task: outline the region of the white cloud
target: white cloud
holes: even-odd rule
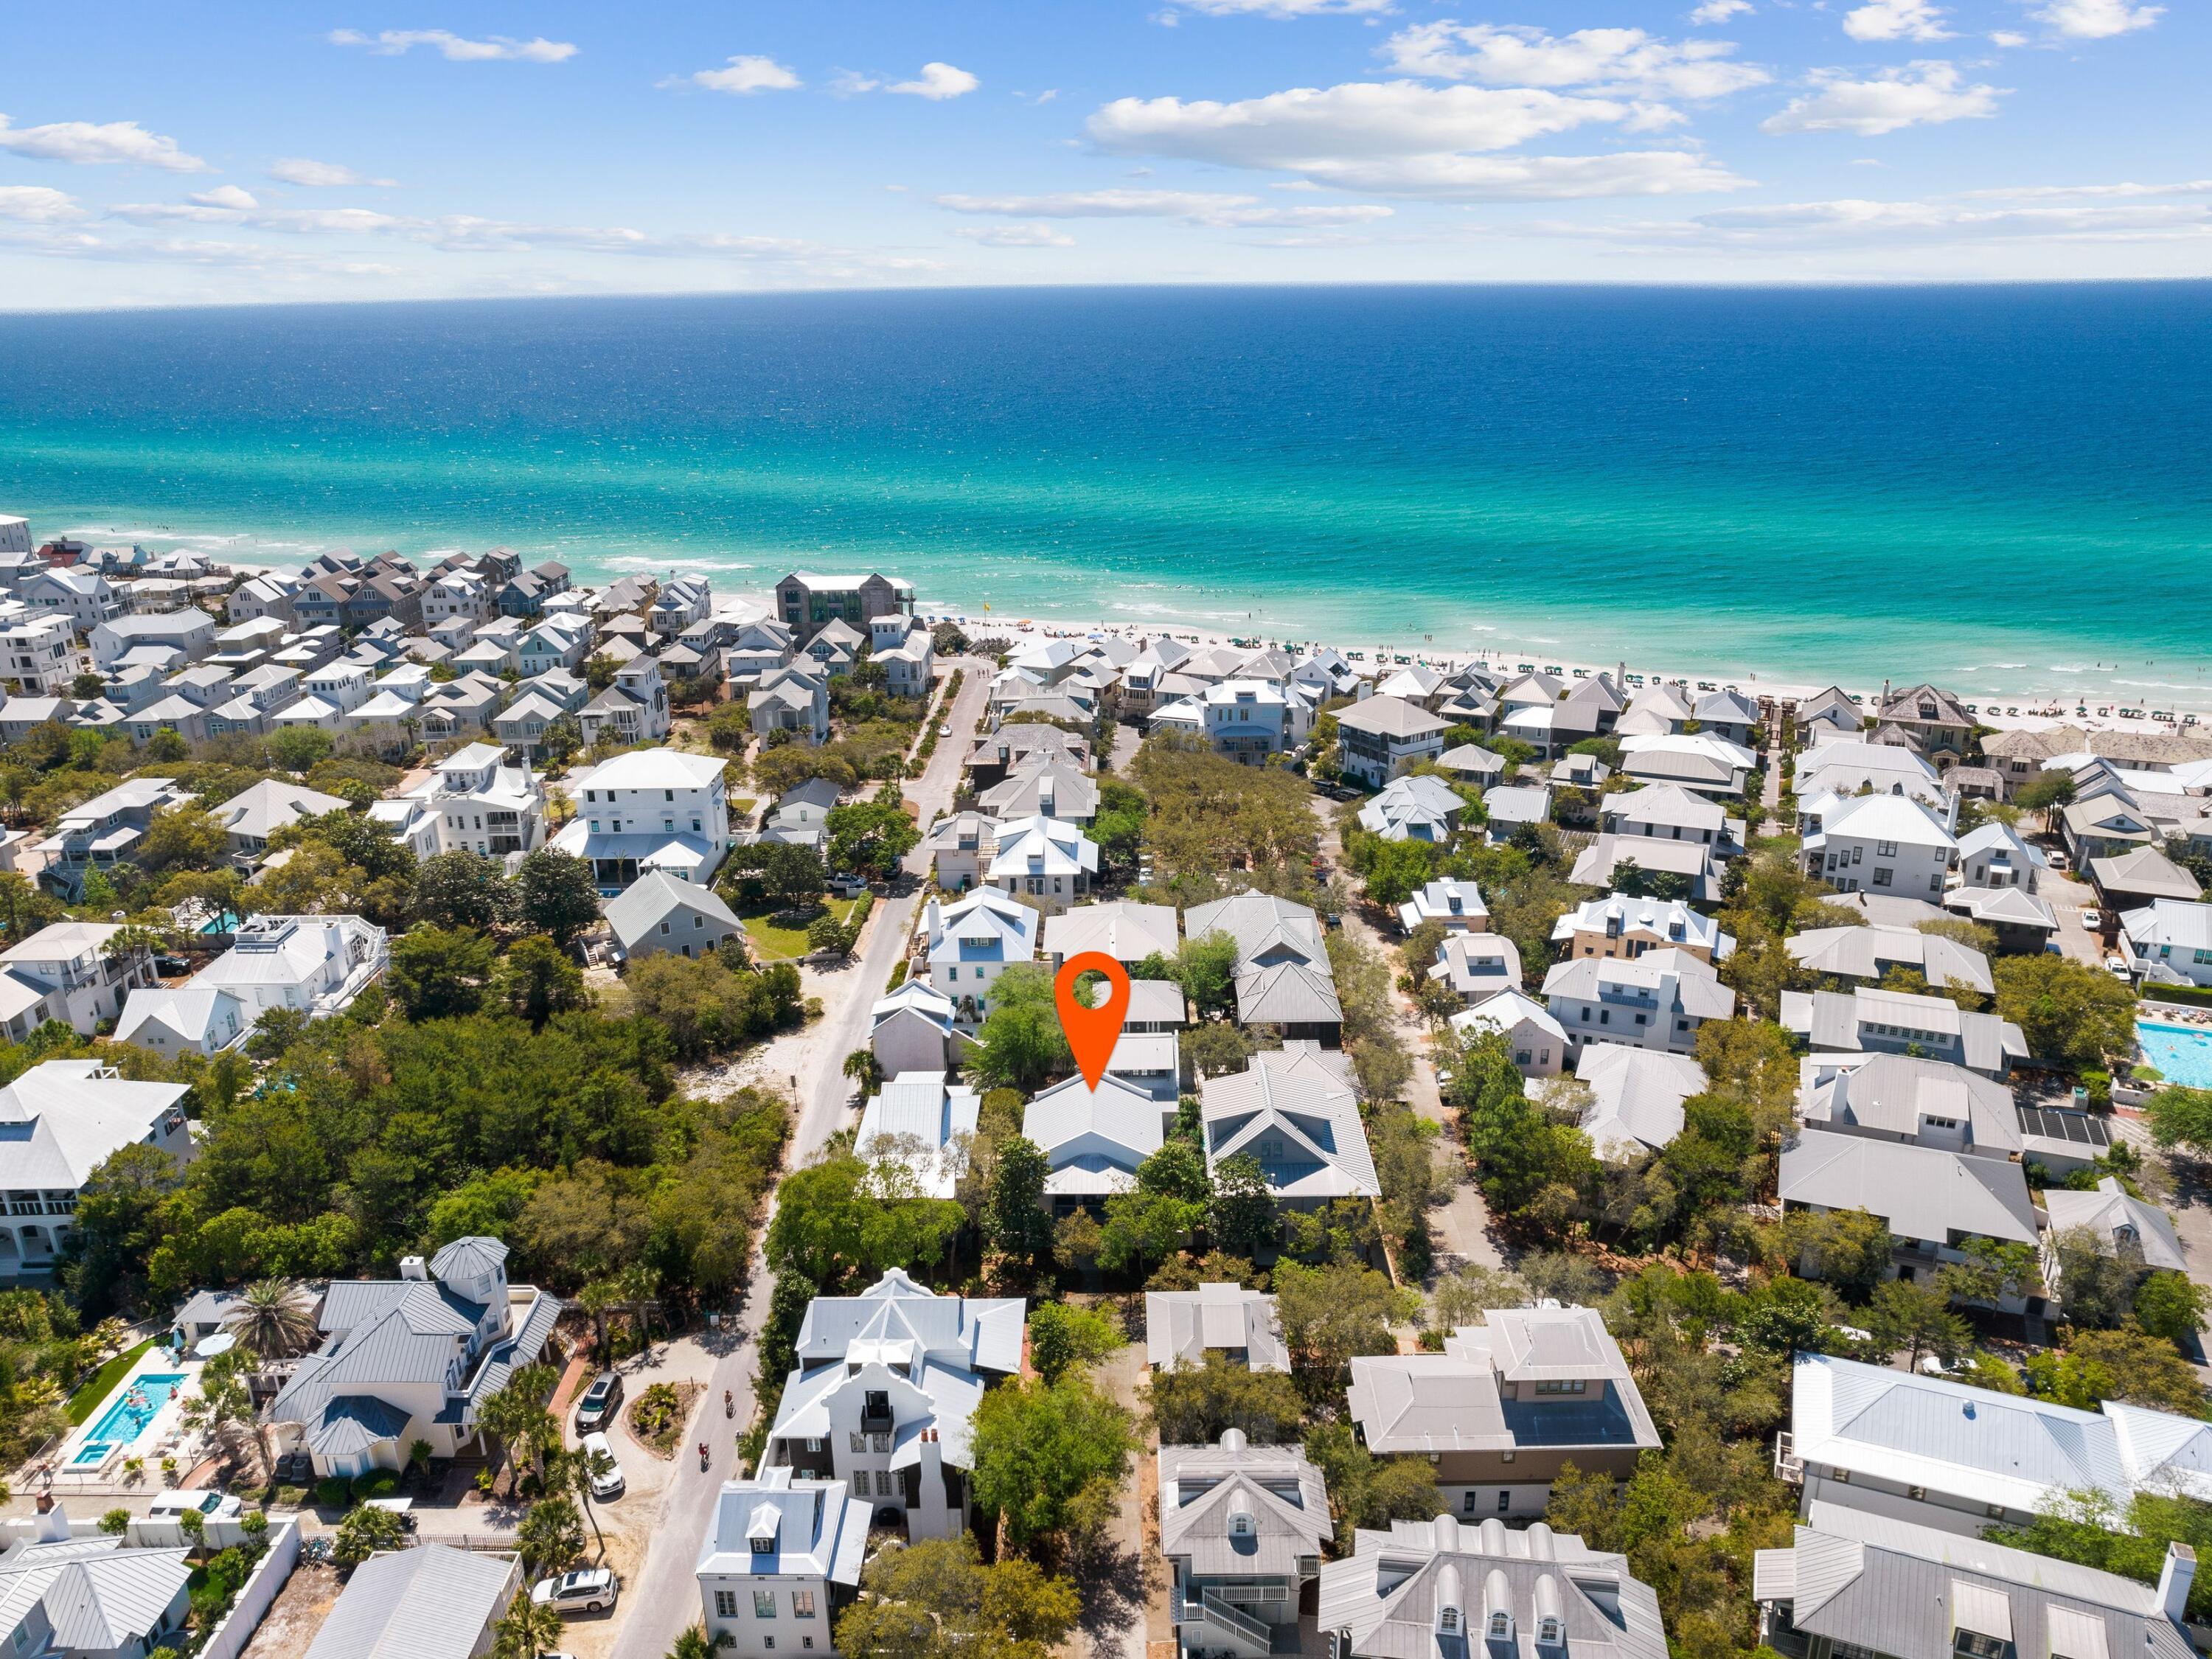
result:
[[[2103,185],[2030,186],[1962,192],[1966,198],[2030,200],[2067,198],[2130,198],[2212,196],[2212,179],[2161,184],[2124,182]]]
[[[105,123],[64,122],[23,128],[13,128],[7,115],[0,113],[0,148],[27,157],[81,165],[140,165],[183,173],[210,171],[204,160],[183,152],[173,138],[148,132],[134,120]]]
[[[343,187],[369,185],[383,188],[395,187],[396,180],[366,177],[342,165],[301,158],[283,158],[272,162],[267,171],[268,177],[279,182],[305,187]]]
[[[1748,182],[1688,150],[1624,152],[1592,156],[1496,157],[1466,153],[1498,150],[1589,124],[1626,125],[1643,112],[1630,104],[1536,88],[1437,88],[1400,81],[1292,90],[1232,103],[1165,98],[1116,100],[1094,112],[1086,127],[1091,139],[1105,149],[1290,173],[1346,190],[1455,201],[1539,199],[1734,189]]]
[[[2152,26],[2166,9],[2162,6],[2130,4],[2128,0],[2053,0],[2051,3],[2031,14],[2063,36],[2078,39],[2104,39]]]
[[[1021,196],[940,195],[936,204],[957,212],[1033,218],[1156,217],[1218,228],[1330,225],[1363,222],[1391,216],[1394,210],[1379,204],[1270,207],[1252,195],[1159,190],[1113,188],[1091,191]]]
[[[1870,80],[1852,80],[1844,70],[1816,70],[1808,78],[1814,90],[1761,124],[1765,131],[1776,133],[1835,131],[1866,137],[1883,135],[1911,126],[1993,116],[2004,90],[1984,84],[1966,85],[1955,65],[1943,61],[1919,60],[1905,66],[1884,70]]]
[[[1728,61],[1735,49],[1732,43],[1699,40],[1674,43],[1658,39],[1638,28],[1593,28],[1553,37],[1535,27],[1482,24],[1466,26],[1448,20],[1410,27],[1392,36],[1384,49],[1394,67],[1407,73],[1500,87],[1594,88],[1651,98],[1713,99],[1766,82],[1772,77],[1756,66]]]
[[[252,193],[237,185],[223,185],[204,192],[195,193],[189,199],[196,204],[234,210],[251,210],[260,205]]]
[[[1002,226],[962,226],[954,228],[953,234],[985,246],[1005,247],[1066,247],[1075,246],[1075,239],[1042,222]]]
[[[1924,0],[1873,0],[1846,13],[1843,26],[1845,33],[1854,40],[1865,42],[1902,40],[1929,41],[1952,38],[1951,32],[1943,27],[1944,9]]]
[[[1216,16],[1254,15],[1281,19],[1330,14],[1346,15],[1371,15],[1389,12],[1394,9],[1390,0],[1181,0],[1189,9]]]
[[[1754,9],[1748,0],[1705,0],[1688,14],[1688,21],[1695,25],[1708,26],[1722,24],[1736,15],[1752,12]]]
[[[379,55],[403,55],[418,45],[432,47],[450,62],[507,61],[553,64],[565,61],[577,54],[578,46],[539,37],[526,40],[495,35],[482,40],[471,40],[442,29],[418,30],[386,30],[372,35],[347,27],[330,32],[327,41],[337,46],[365,47]]]
[[[0,186],[0,219],[33,224],[54,224],[83,216],[71,198],[61,191],[46,186]]]
[[[1725,237],[1808,240],[1842,236],[1856,240],[1984,240],[1996,238],[2126,240],[2212,235],[2212,221],[2201,206],[2158,206],[1981,209],[1942,202],[1841,200],[1721,210],[1697,216],[1692,223]]]
[[[2028,36],[2014,31],[1992,31],[1988,37],[1993,44],[2002,48],[2017,48],[2028,45]]]
[[[798,88],[804,83],[794,71],[769,57],[759,55],[734,55],[728,58],[725,68],[698,71],[676,82],[692,84],[708,90],[736,94],[745,94],[769,90],[787,90]]]
[[[883,88],[890,93],[938,100],[955,99],[976,89],[981,82],[974,74],[943,62],[932,61],[924,64],[918,78],[890,83]]]

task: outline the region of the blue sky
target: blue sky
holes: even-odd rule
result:
[[[0,307],[945,284],[1195,282],[1534,281],[1758,282],[2198,276],[2212,272],[2212,178],[2202,82],[2212,36],[2202,7],[2130,0],[1000,0],[532,6],[368,0],[184,7],[126,1],[99,6],[15,5],[0,26]]]

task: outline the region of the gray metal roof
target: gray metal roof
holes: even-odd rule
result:
[[[2173,1224],[2164,1211],[2128,1194],[2116,1178],[2107,1176],[2093,1191],[2082,1192],[2053,1187],[2045,1193],[2045,1206],[2053,1237],[2080,1227],[2094,1232],[2108,1252],[2124,1242],[2141,1253],[2146,1267],[2186,1273],[2187,1266]]]
[[[939,1362],[1011,1374],[1019,1370],[1025,1303],[1023,1298],[975,1298],[935,1294],[896,1267],[858,1296],[816,1297],[810,1304],[795,1346],[802,1364],[844,1358],[853,1342],[868,1340],[910,1340]]]
[[[2004,1158],[2021,1152],[2025,1141],[2011,1091],[2003,1085],[1959,1066],[1907,1055],[1882,1053],[1806,1092],[1802,1110],[1807,1122],[1844,1132],[1857,1129],[1911,1139],[1917,1137],[1923,1116],[1947,1119],[1960,1124],[1969,1152]]]
[[[1162,1446],[1158,1454],[1160,1554],[1186,1562],[1189,1576],[1297,1575],[1301,1560],[1315,1558],[1334,1532],[1323,1477],[1297,1446],[1250,1446],[1241,1431],[1231,1429],[1217,1446]],[[1232,1522],[1238,1516],[1247,1519],[1241,1531]]]
[[[627,951],[652,937],[660,921],[687,908],[702,914],[730,930],[741,930],[742,923],[723,900],[708,887],[682,880],[664,871],[648,871],[603,908],[610,927]]]
[[[1341,1023],[1343,1010],[1327,969],[1291,960],[1239,971],[1235,981],[1240,1024],[1312,1024]]]
[[[1147,1356],[1150,1365],[1162,1370],[1181,1363],[1201,1367],[1209,1350],[1244,1349],[1248,1370],[1287,1371],[1291,1369],[1288,1350],[1280,1332],[1274,1297],[1234,1284],[1211,1283],[1188,1291],[1147,1291],[1146,1298]]]
[[[434,1542],[372,1557],[357,1567],[307,1650],[305,1659],[470,1659],[481,1645],[486,1628],[500,1616],[520,1583],[518,1563],[510,1556],[475,1553]]]
[[[428,1264],[429,1271],[441,1281],[450,1278],[476,1278],[503,1272],[509,1253],[507,1246],[497,1239],[483,1236],[466,1236],[452,1240],[434,1255]]]
[[[725,1482],[696,1562],[696,1574],[774,1575],[857,1585],[865,1552],[872,1505],[851,1497],[846,1480],[798,1477],[788,1465],[763,1470],[756,1479]],[[755,1548],[756,1537],[773,1539],[770,1550]]]
[[[1879,981],[1893,963],[1919,968],[1931,988],[1948,985],[1968,988],[1988,996],[1994,991],[1988,959],[1981,952],[1948,939],[1909,928],[1876,925],[1814,929],[1792,935],[1786,942],[1790,957],[1812,971]]]
[[[1255,1053],[1244,1073],[1201,1080],[1200,1100],[1209,1168],[1228,1157],[1249,1154],[1258,1158],[1271,1191],[1280,1199],[1295,1200],[1379,1195],[1379,1186],[1345,1057],[1307,1043],[1291,1043],[1279,1050]]]
[[[1961,1155],[1948,1150],[1814,1129],[1783,1150],[1778,1192],[1784,1202],[1834,1210],[1863,1210],[1886,1221],[1891,1232],[1911,1239],[1947,1243],[1953,1231],[2033,1246],[2039,1240],[2038,1218],[2021,1166],[2000,1158]]]
[[[0,1555],[0,1630],[17,1631],[33,1607],[43,1607],[59,1648],[67,1654],[139,1651],[142,1640],[158,1627],[192,1571],[184,1549],[129,1547],[118,1537],[20,1543]]]

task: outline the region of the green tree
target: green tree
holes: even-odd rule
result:
[[[562,948],[547,937],[534,934],[518,940],[499,963],[490,987],[494,1000],[515,1016],[528,1021],[533,1030],[542,1029],[551,1017],[585,1006],[589,1002],[582,972]]]
[[[848,1155],[831,1158],[792,1172],[781,1182],[775,1214],[764,1244],[768,1264],[779,1273],[794,1273],[826,1290],[860,1277],[872,1278],[889,1267],[934,1264],[940,1260],[965,1218],[957,1202],[927,1198],[912,1192],[910,1175],[895,1161],[872,1165]]]
[[[2128,1054],[2132,1048],[2135,997],[2125,982],[2072,958],[2055,954],[2002,957],[1992,966],[1997,1014],[2020,1024],[2033,1055],[2076,1069],[2100,1067],[2107,1054]]]
[[[1186,939],[1177,951],[1174,974],[1194,1006],[1195,1017],[1201,1021],[1214,1014],[1224,1014],[1233,1011],[1237,947],[1233,937],[1218,930],[1196,938]]]
[[[2154,1139],[2162,1148],[2182,1148],[2199,1158],[2212,1157],[2212,1090],[2169,1085],[2153,1096],[2147,1109]]]
[[[304,774],[330,756],[335,743],[329,732],[313,726],[286,726],[271,732],[266,740],[266,750],[276,765],[293,774]]]
[[[1971,1344],[1972,1332],[1965,1321],[1950,1311],[1949,1297],[1936,1285],[1900,1279],[1887,1279],[1874,1289],[1866,1317],[1868,1328],[1877,1346],[1889,1352],[1905,1351],[1909,1367],[1917,1369],[1923,1354],[1933,1353],[1948,1364]]]
[[[2138,1325],[2148,1334],[2182,1346],[2201,1328],[2212,1308],[2212,1291],[2175,1271],[2149,1273],[2135,1289],[2132,1313]]]
[[[351,1509],[339,1522],[331,1559],[340,1570],[351,1569],[377,1553],[395,1550],[404,1546],[405,1535],[400,1516],[391,1510],[364,1505]]]
[[[975,1410],[973,1437],[975,1492],[980,1504],[1003,1515],[1008,1539],[1018,1547],[1026,1547],[1067,1528],[1071,1501],[1095,1478],[1118,1481],[1134,1441],[1129,1414],[1082,1376],[1070,1376],[1054,1384],[1014,1381],[987,1393]]]
[[[920,831],[902,804],[899,791],[893,785],[868,800],[833,806],[825,817],[829,862],[835,867],[887,878],[896,872],[899,860],[920,841]]]
[[[1285,1371],[1256,1371],[1217,1351],[1209,1350],[1202,1364],[1179,1364],[1170,1370],[1153,1372],[1149,1382],[1150,1409],[1162,1445],[1213,1444],[1226,1428],[1238,1428],[1252,1444],[1287,1444],[1298,1440],[1305,1411],[1305,1401],[1291,1376]]]
[[[1127,1340],[1120,1319],[1109,1304],[1085,1308],[1060,1301],[1037,1304],[1030,1315],[1029,1328],[1031,1364],[1047,1383],[1056,1382],[1071,1370],[1088,1370],[1123,1346]]]
[[[2196,1418],[2205,1409],[2205,1392],[2192,1367],[2168,1341],[2138,1330],[2078,1331],[2061,1353],[2040,1352],[2031,1356],[2023,1369],[2032,1392],[2078,1409],[2095,1410],[2108,1398]]]
[[[1784,1218],[1783,1241],[1790,1259],[1804,1277],[1825,1279],[1849,1301],[1863,1302],[1886,1276],[1889,1269],[1890,1236],[1887,1223],[1863,1210],[1824,1212],[1795,1212]]]
[[[320,1338],[314,1293],[295,1280],[268,1277],[246,1285],[224,1317],[224,1326],[240,1345],[262,1361],[279,1361],[307,1352]]]
[[[1068,1578],[1046,1576],[1033,1562],[1009,1555],[988,1566],[981,1563],[975,1538],[964,1533],[957,1537],[909,1544],[889,1543],[876,1552],[863,1570],[860,1597],[838,1614],[834,1632],[837,1651],[895,1659],[1050,1659],[1076,1626],[1081,1601]]]
[[[2042,812],[2045,829],[2048,833],[2057,813],[2073,802],[2077,790],[2075,780],[2069,773],[2054,770],[2040,772],[2014,792],[2012,804],[2023,811]]]
[[[1421,1310],[1419,1293],[1394,1285],[1385,1274],[1350,1263],[1310,1267],[1286,1261],[1276,1266],[1274,1281],[1279,1319],[1296,1369],[1325,1388],[1342,1380],[1352,1357],[1396,1352],[1397,1340],[1390,1327],[1416,1319]]]
[[[437,854],[422,861],[416,870],[412,892],[412,907],[417,919],[445,928],[488,931],[506,921],[512,908],[512,896],[504,878],[500,860],[464,849]]]
[[[474,1012],[482,1003],[484,983],[490,975],[495,951],[490,940],[470,930],[450,931],[433,926],[417,925],[392,945],[386,983],[410,1020],[447,1018]]]
[[[1437,859],[1431,843],[1410,840],[1386,841],[1376,837],[1364,869],[1364,889],[1369,902],[1394,910],[1432,878]]]
[[[820,855],[811,848],[790,843],[774,843],[769,847],[760,872],[766,897],[780,908],[794,909],[818,902],[827,885],[827,872]]]
[[[989,1192],[984,1229],[993,1249],[1010,1260],[1040,1266],[1053,1252],[1053,1223],[1044,1206],[1044,1189],[1050,1166],[1041,1149],[1025,1138],[1016,1134],[1000,1144]]]
[[[210,871],[222,864],[228,854],[228,834],[222,823],[207,811],[188,805],[155,812],[134,854],[145,869],[156,874],[176,870]]]
[[[516,878],[518,918],[526,928],[550,935],[556,944],[565,948],[577,934],[596,923],[600,915],[598,890],[590,864],[580,858],[547,848],[530,853],[521,862]]]
[[[493,1659],[541,1659],[541,1656],[556,1650],[563,1634],[564,1622],[559,1612],[550,1605],[535,1602],[526,1590],[514,1596],[495,1626]]]
[[[1208,1232],[1216,1248],[1251,1257],[1276,1241],[1279,1225],[1274,1200],[1257,1158],[1248,1153],[1240,1153],[1221,1159],[1215,1168],[1208,1216]]]
[[[1377,1456],[1361,1444],[1349,1421],[1319,1423],[1307,1431],[1303,1446],[1306,1455],[1325,1479],[1335,1531],[1335,1548],[1346,1553],[1356,1529],[1387,1530],[1393,1520],[1427,1520],[1447,1512],[1449,1506],[1436,1486],[1434,1473],[1425,1459],[1410,1456]]]
[[[517,1525],[514,1537],[515,1549],[531,1576],[540,1576],[564,1571],[583,1558],[585,1544],[583,1522],[574,1502],[565,1495],[543,1498],[531,1505]]]
[[[991,987],[991,1006],[978,1032],[979,1047],[969,1064],[973,1077],[986,1086],[1006,1086],[1033,1092],[1050,1078],[1073,1069],[1073,1058],[1060,1019],[1051,977],[1041,968],[1024,963],[1005,969]]]

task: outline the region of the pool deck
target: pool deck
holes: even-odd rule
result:
[[[202,1362],[187,1358],[180,1360],[159,1344],[146,1351],[118,1382],[85,1424],[74,1428],[51,1460],[55,1480],[77,1487],[114,1486],[121,1481],[123,1462],[135,1456],[156,1468],[148,1478],[157,1481],[160,1456],[184,1453],[191,1436],[181,1423],[185,1399],[194,1392]],[[89,1445],[100,1443],[94,1430],[131,1390],[148,1376],[178,1376],[183,1379],[141,1429],[127,1441],[118,1441],[97,1463],[78,1465],[74,1461]],[[193,1461],[188,1456],[180,1456],[180,1463]]]
[[[2143,1018],[2139,1016],[2136,1024],[2136,1043],[2145,1062],[2159,1070],[2167,1081],[2189,1087],[2212,1088],[2212,1033],[2203,1023],[2181,1018]]]

